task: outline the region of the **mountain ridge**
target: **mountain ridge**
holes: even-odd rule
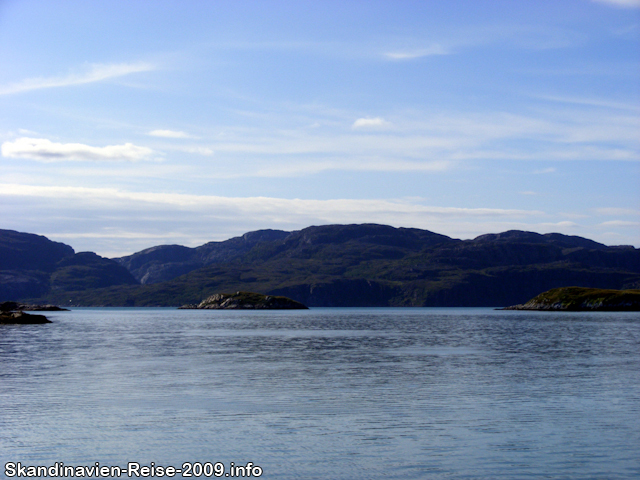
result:
[[[470,240],[460,240],[425,230],[373,224],[312,226],[296,231],[260,230],[219,242],[212,242],[193,248],[176,245],[161,245],[108,261],[101,266],[105,275],[108,269],[112,275],[106,285],[98,285],[96,277],[91,287],[78,290],[43,288],[30,299],[40,302],[85,305],[142,306],[176,306],[196,303],[213,294],[226,291],[253,291],[265,294],[285,296],[310,306],[502,306],[522,303],[540,292],[559,287],[574,286],[621,289],[640,286],[640,250],[630,246],[607,246],[585,238],[554,233],[542,234],[513,230],[496,234],[485,234]],[[134,283],[113,276],[114,263],[134,279]],[[66,285],[73,288],[73,278],[66,278]]]

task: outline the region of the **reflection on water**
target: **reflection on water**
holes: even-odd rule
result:
[[[263,478],[291,479],[558,478],[640,478],[640,315],[633,313],[587,313],[497,312],[486,309],[313,309],[309,311],[253,312],[152,309],[78,309],[49,315],[53,324],[28,326],[0,326],[0,449],[3,460],[32,465],[51,465],[56,461],[71,465],[124,465],[130,461],[178,466],[185,462],[255,463],[264,469]]]

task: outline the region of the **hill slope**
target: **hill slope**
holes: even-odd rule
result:
[[[48,295],[63,295],[69,291],[82,291],[90,289],[118,285],[137,285],[135,278],[123,267],[114,261],[89,252],[75,253],[72,247],[58,242],[54,242],[43,236],[9,230],[0,230],[0,301],[5,301],[44,297]]]
[[[74,303],[89,305],[155,305],[176,306],[198,302],[212,294],[227,291],[253,291],[271,295],[283,295],[310,306],[498,306],[522,303],[542,291],[565,286],[578,286],[615,289],[636,288],[640,283],[640,250],[630,247],[610,247],[581,237],[514,231],[485,235],[472,240],[458,240],[424,230],[375,225],[329,225],[306,228],[296,232],[266,231],[253,232],[224,242],[215,242],[193,249],[175,246],[155,247],[117,261],[139,276],[158,269],[170,280],[138,286],[115,286],[66,294]],[[43,300],[54,303],[60,296],[48,294]],[[190,270],[182,276],[180,269]]]

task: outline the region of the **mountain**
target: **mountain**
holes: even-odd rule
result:
[[[168,245],[155,247],[112,261],[122,268],[126,268],[142,285],[119,283],[112,278],[109,285],[98,285],[96,276],[91,288],[73,290],[73,272],[68,272],[63,290],[50,289],[37,300],[41,303],[68,303],[87,305],[166,306],[194,304],[215,293],[250,291],[289,297],[308,306],[506,306],[525,302],[542,291],[567,286],[619,289],[640,287],[640,250],[630,246],[611,247],[584,238],[553,233],[543,235],[531,232],[513,231],[479,236],[472,240],[459,240],[425,230],[365,224],[315,226],[292,232],[261,230],[221,242],[211,242],[196,248]],[[66,263],[58,261],[55,269],[63,269]]]
[[[222,242],[211,242],[196,248],[192,248],[176,245],[163,245],[149,248],[131,255],[114,259],[117,262],[131,272],[136,279],[142,284],[150,284],[163,282],[192,271],[212,264],[231,261],[246,253],[259,243],[282,239],[288,236],[289,232],[277,230],[260,230],[247,233],[240,237],[236,237]]]
[[[75,253],[72,247],[58,242],[54,242],[43,236],[9,230],[0,230],[0,301],[42,297],[52,293],[72,292],[117,285],[137,285],[138,283],[129,271],[114,261],[89,252]]]

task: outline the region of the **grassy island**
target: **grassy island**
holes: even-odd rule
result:
[[[622,290],[616,290],[576,287],[565,287],[550,290],[540,294],[524,304],[508,307],[504,310],[537,310],[582,311],[640,311],[640,290],[636,289]]]

